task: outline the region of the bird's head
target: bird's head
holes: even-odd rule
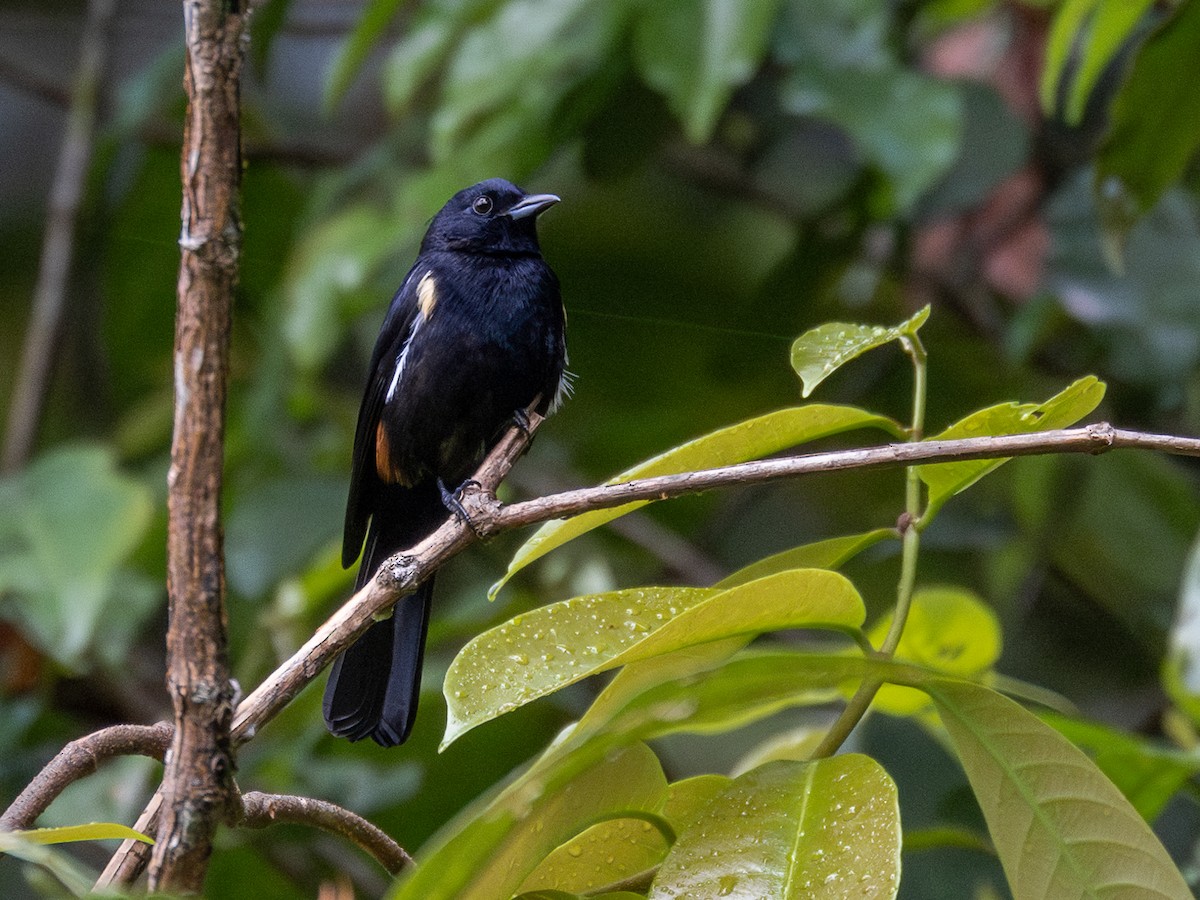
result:
[[[440,250],[500,254],[513,253],[539,253],[536,226],[537,216],[561,199],[553,194],[528,194],[504,179],[494,178],[479,183],[456,193],[434,217],[422,243],[421,252]]]

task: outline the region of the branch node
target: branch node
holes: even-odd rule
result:
[[[1094,447],[1089,451],[1094,454],[1100,454],[1111,448],[1116,444],[1117,436],[1117,431],[1110,423],[1102,422],[1086,426],[1086,431]]]

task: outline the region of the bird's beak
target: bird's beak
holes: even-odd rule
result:
[[[556,203],[560,202],[560,198],[552,194],[537,194],[527,196],[508,210],[507,215],[515,220],[531,217],[535,217]]]

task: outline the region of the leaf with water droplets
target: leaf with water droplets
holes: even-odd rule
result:
[[[805,762],[781,761],[770,763],[738,777],[727,790],[711,802],[679,839],[661,866],[649,894],[650,900],[681,898],[829,898],[894,897],[899,884],[901,832],[895,784],[879,764],[866,755],[846,754],[827,759]]]
[[[807,398],[818,385],[841,366],[876,347],[914,336],[929,316],[930,308],[926,306],[904,322],[894,326],[875,326],[835,322],[826,324],[810,330],[796,339],[791,348],[791,364],[803,382],[803,396]]]
[[[779,410],[720,429],[676,447],[631,468],[610,480],[609,484],[626,482],[639,478],[701,470],[753,460],[809,442],[860,428],[876,428],[898,438],[904,435],[904,429],[893,420],[854,407],[816,404]],[[651,501],[637,501],[612,509],[594,510],[566,520],[547,522],[516,552],[505,574],[488,592],[493,598],[513,575],[543,555],[593,529],[646,505]]]
[[[932,679],[924,686],[935,702],[947,732],[980,805],[1015,899],[1122,897],[1168,900],[1189,900],[1193,896],[1163,847],[1139,814],[1085,754],[1023,707],[990,689],[969,683]]]
[[[656,756],[643,744],[633,744],[584,763],[582,769],[558,759],[552,764],[537,763],[510,783],[491,803],[475,812],[466,825],[434,839],[430,848],[419,853],[415,869],[388,895],[393,900],[488,900],[511,897],[538,863],[558,847],[602,820],[620,817],[622,813],[653,813],[663,805],[667,783]]]
[[[449,712],[443,747],[477,725],[588,676],[640,660],[672,653],[686,647],[787,628],[820,627],[850,631],[860,627],[866,614],[861,598],[847,578],[828,570],[804,569],[787,571],[726,590],[683,588],[651,588],[627,590],[574,598],[528,612],[471,640],[450,665],[443,685]]]
[[[929,440],[939,440],[988,437],[1012,434],[1030,433],[1069,427],[1093,411],[1100,404],[1105,392],[1105,384],[1093,376],[1087,376],[1076,381],[1055,396],[1040,404],[1004,403],[976,411]],[[929,495],[926,517],[933,515],[947,500],[1006,462],[1007,458],[926,464],[917,467],[918,473],[927,486]]]
[[[644,819],[621,818],[597,823],[558,847],[541,862],[522,884],[521,891],[567,891],[573,896],[623,879],[657,865],[667,853],[668,844],[661,831]]]

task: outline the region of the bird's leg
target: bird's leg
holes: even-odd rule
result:
[[[454,492],[449,490],[439,476],[437,484],[442,501],[448,511],[469,527],[477,536],[482,537],[481,533],[458,497],[466,486],[482,487],[479,483],[473,479],[465,479]]]

